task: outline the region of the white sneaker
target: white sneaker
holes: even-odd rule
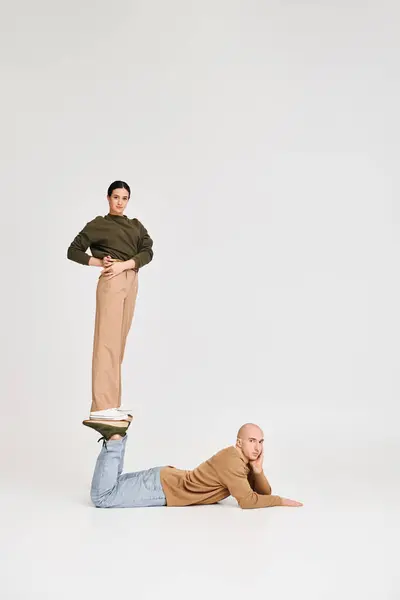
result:
[[[132,415],[132,410],[130,409],[125,408],[121,406],[120,407],[115,410],[117,410],[122,413]]]
[[[128,412],[124,411],[114,408],[110,409],[106,409],[101,411],[92,411],[90,414],[90,419],[111,420],[120,421],[125,420],[128,415]]]

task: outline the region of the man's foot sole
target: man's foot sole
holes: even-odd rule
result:
[[[95,420],[91,419],[85,420],[81,423],[89,428],[93,429],[99,433],[107,440],[114,435],[121,435],[123,438],[126,434],[126,432],[130,425],[133,418],[128,418],[125,420],[116,421],[104,420]]]

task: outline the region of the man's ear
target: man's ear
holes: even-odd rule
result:
[[[242,446],[242,440],[239,438],[237,438],[236,444],[240,449]]]

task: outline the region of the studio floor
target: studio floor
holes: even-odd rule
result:
[[[297,598],[312,600],[396,600],[400,598],[398,541],[400,514],[398,503],[400,492],[399,478],[394,479],[398,447],[388,442],[375,443],[369,459],[360,446],[352,455],[347,448],[332,448],[322,462],[302,461],[306,466],[303,471],[296,466],[296,480],[304,483],[292,496],[304,502],[302,509],[281,508],[241,511],[231,497],[219,505],[205,507],[96,510],[87,498],[87,482],[80,472],[74,479],[71,471],[35,470],[44,451],[40,449],[22,476],[21,464],[6,475],[1,497],[2,543],[1,578],[2,600],[59,600],[124,597],[158,599],[273,597],[278,600]]]

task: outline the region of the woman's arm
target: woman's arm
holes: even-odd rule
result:
[[[93,231],[92,225],[94,221],[93,221],[86,224],[86,225],[73,240],[68,249],[67,254],[67,258],[79,264],[94,266],[102,266],[102,262],[90,256],[86,251],[92,243]]]
[[[137,267],[134,259],[129,259],[123,263],[125,267],[124,270],[137,270]]]
[[[140,229],[141,235],[140,244],[138,253],[131,259],[135,265],[134,267],[128,267],[139,269],[144,266],[151,262],[153,258],[153,241],[149,235],[145,227],[138,221]]]
[[[94,257],[90,257],[89,260],[88,264],[89,266],[102,267],[104,266],[104,261],[103,259],[99,259]]]

